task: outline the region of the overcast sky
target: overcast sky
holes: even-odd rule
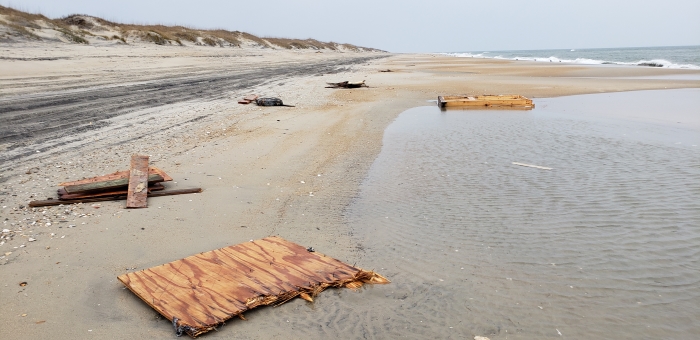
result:
[[[630,0],[491,0],[472,1],[444,0],[423,1],[417,0],[265,0],[243,1],[208,0],[124,0],[114,1],[72,0],[0,0],[0,4],[32,12],[38,12],[52,18],[78,13],[98,16],[115,22],[177,24],[200,28],[221,28],[248,32],[260,36],[296,38],[314,38],[319,40],[349,43],[396,52],[439,52],[571,48],[700,45],[700,0],[676,0],[654,1]]]

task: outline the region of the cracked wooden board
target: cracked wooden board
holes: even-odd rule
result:
[[[298,296],[310,301],[319,293],[329,287],[346,287],[356,289],[366,283],[377,284],[390,283],[387,279],[376,273],[362,270],[316,252],[310,252],[301,246],[278,237],[269,237],[194,255],[159,266],[122,275],[117,278],[135,294],[167,319],[172,321],[177,334],[186,333],[193,337],[212,330],[218,325],[235,316],[242,317],[244,312],[262,305],[278,305]]]
[[[149,173],[148,167],[149,157],[150,156],[133,154],[131,158],[131,166],[129,175],[127,199],[126,204],[126,208],[143,208],[147,207],[147,200]]]
[[[113,173],[108,175],[100,176],[69,182],[64,182],[57,185],[61,186],[72,186],[92,183],[108,181],[120,179],[128,179],[130,171],[126,170]],[[162,181],[172,181],[173,179],[162,170],[156,167],[149,167],[149,175],[159,175],[162,177]]]

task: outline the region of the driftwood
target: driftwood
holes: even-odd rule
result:
[[[391,282],[379,274],[352,266],[278,237],[269,237],[264,239],[244,243],[198,254],[159,266],[122,275],[117,278],[136,295],[172,323],[178,336],[184,333],[194,337],[214,329],[232,317],[243,317],[243,313],[259,306],[282,304],[298,296],[309,301],[325,289],[331,287],[344,287],[356,289],[365,284],[385,284]]]
[[[353,88],[368,87],[365,83],[364,79],[363,81],[359,82],[351,82],[347,81],[336,83],[326,83],[330,86],[326,86],[326,88]]]
[[[32,201],[28,203],[29,207],[57,206],[57,205],[81,203],[87,203],[109,201],[126,200],[127,194],[114,196],[91,198],[56,200],[44,200]],[[147,197],[156,197],[176,195],[196,193],[202,192],[202,188],[194,188],[190,189],[166,190],[155,192],[149,192]]]

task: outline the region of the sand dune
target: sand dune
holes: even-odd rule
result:
[[[56,19],[51,19],[39,14],[34,14],[0,6],[0,42],[44,42],[48,41],[80,44],[101,45],[128,44],[151,44],[167,46],[197,46],[275,49],[303,49],[337,51],[380,52],[378,49],[362,47],[349,44],[330,42],[323,42],[313,39],[299,39],[260,37],[244,32],[221,30],[203,30],[180,26],[123,24],[111,22],[94,16],[76,14]]]

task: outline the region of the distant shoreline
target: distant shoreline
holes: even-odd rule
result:
[[[590,65],[612,65],[653,67],[679,69],[700,69],[700,46],[665,46],[660,47],[614,48],[588,49],[571,49],[515,50],[472,52],[449,52],[440,54],[457,57],[525,61],[547,62]]]

